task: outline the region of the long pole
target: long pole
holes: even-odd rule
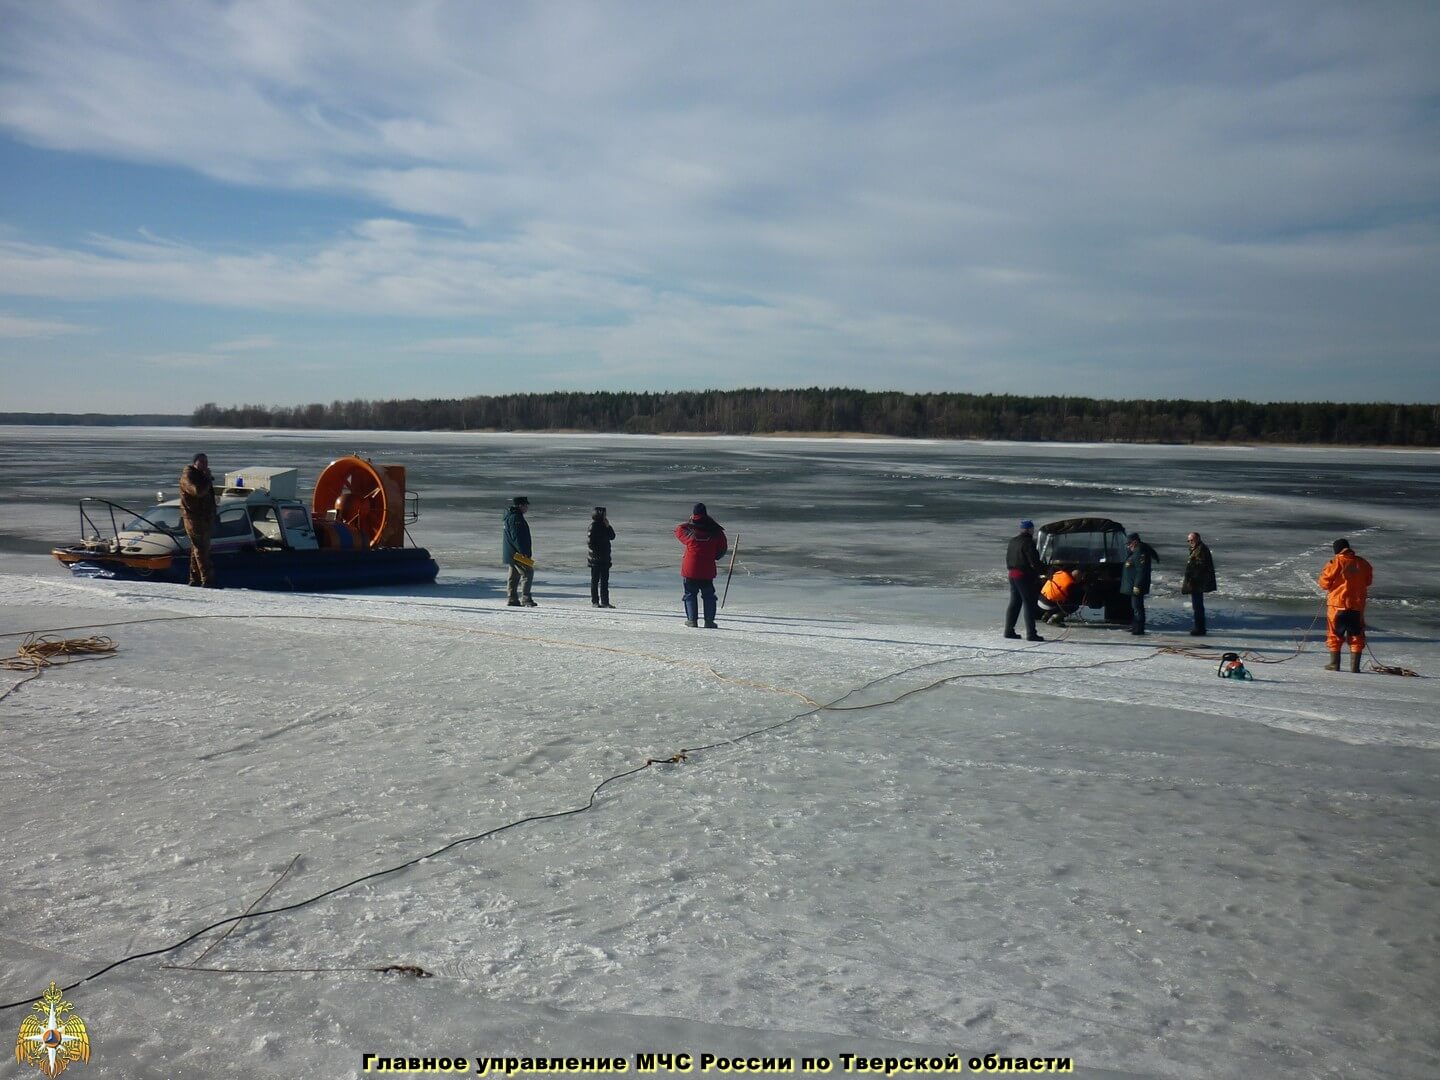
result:
[[[721,610],[724,606],[726,597],[728,597],[728,590],[733,572],[736,558],[738,552],[740,537],[737,532],[734,546],[731,553],[732,554],[721,604]]]

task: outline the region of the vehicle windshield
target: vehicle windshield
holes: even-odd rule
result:
[[[1123,533],[1114,531],[1093,531],[1043,535],[1040,547],[1040,558],[1047,563],[1065,563],[1092,564],[1106,562],[1123,562],[1125,557],[1125,541]]]
[[[182,531],[179,505],[156,505],[122,527],[125,532],[153,532],[158,530],[175,533]]]

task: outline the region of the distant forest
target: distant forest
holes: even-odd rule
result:
[[[1257,442],[1440,447],[1440,404],[1414,405],[1165,400],[1118,401],[1087,398],[946,393],[922,394],[814,388],[798,390],[756,389],[661,393],[563,392],[420,400],[348,401],[290,407],[248,405],[226,408],[209,402],[195,411],[190,422],[201,427],[372,430],[538,431],[551,430],[647,434],[688,433],[747,434],[802,432],[926,438],[1074,442]]]
[[[0,412],[0,424],[11,425],[92,426],[183,426],[191,423],[191,418],[183,414],[25,413]]]

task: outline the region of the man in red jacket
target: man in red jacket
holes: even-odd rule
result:
[[[698,626],[697,592],[703,600],[704,624],[706,628],[715,628],[716,600],[714,581],[717,575],[717,561],[728,552],[728,542],[723,528],[708,515],[705,504],[695,503],[690,521],[676,525],[675,536],[685,547],[681,568],[684,591],[683,600],[687,627]]]

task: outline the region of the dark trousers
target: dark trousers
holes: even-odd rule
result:
[[[590,566],[591,580],[590,588],[593,604],[609,604],[609,579],[610,565],[594,565]]]
[[[1136,634],[1145,632],[1146,616],[1144,595],[1131,592],[1132,618],[1131,632]]]
[[[1190,594],[1194,619],[1195,628],[1204,631],[1206,627],[1206,616],[1203,592],[1198,589]]]
[[[1006,633],[1014,633],[1017,620],[1023,610],[1027,637],[1036,636],[1036,622],[1038,610],[1038,583],[1035,578],[1027,576],[1022,578],[1010,578],[1010,599],[1006,614],[1005,629]]]
[[[713,579],[682,578],[684,589],[683,602],[686,619],[691,622],[697,622],[697,592],[703,602],[704,621],[711,624],[715,621],[717,598]]]

